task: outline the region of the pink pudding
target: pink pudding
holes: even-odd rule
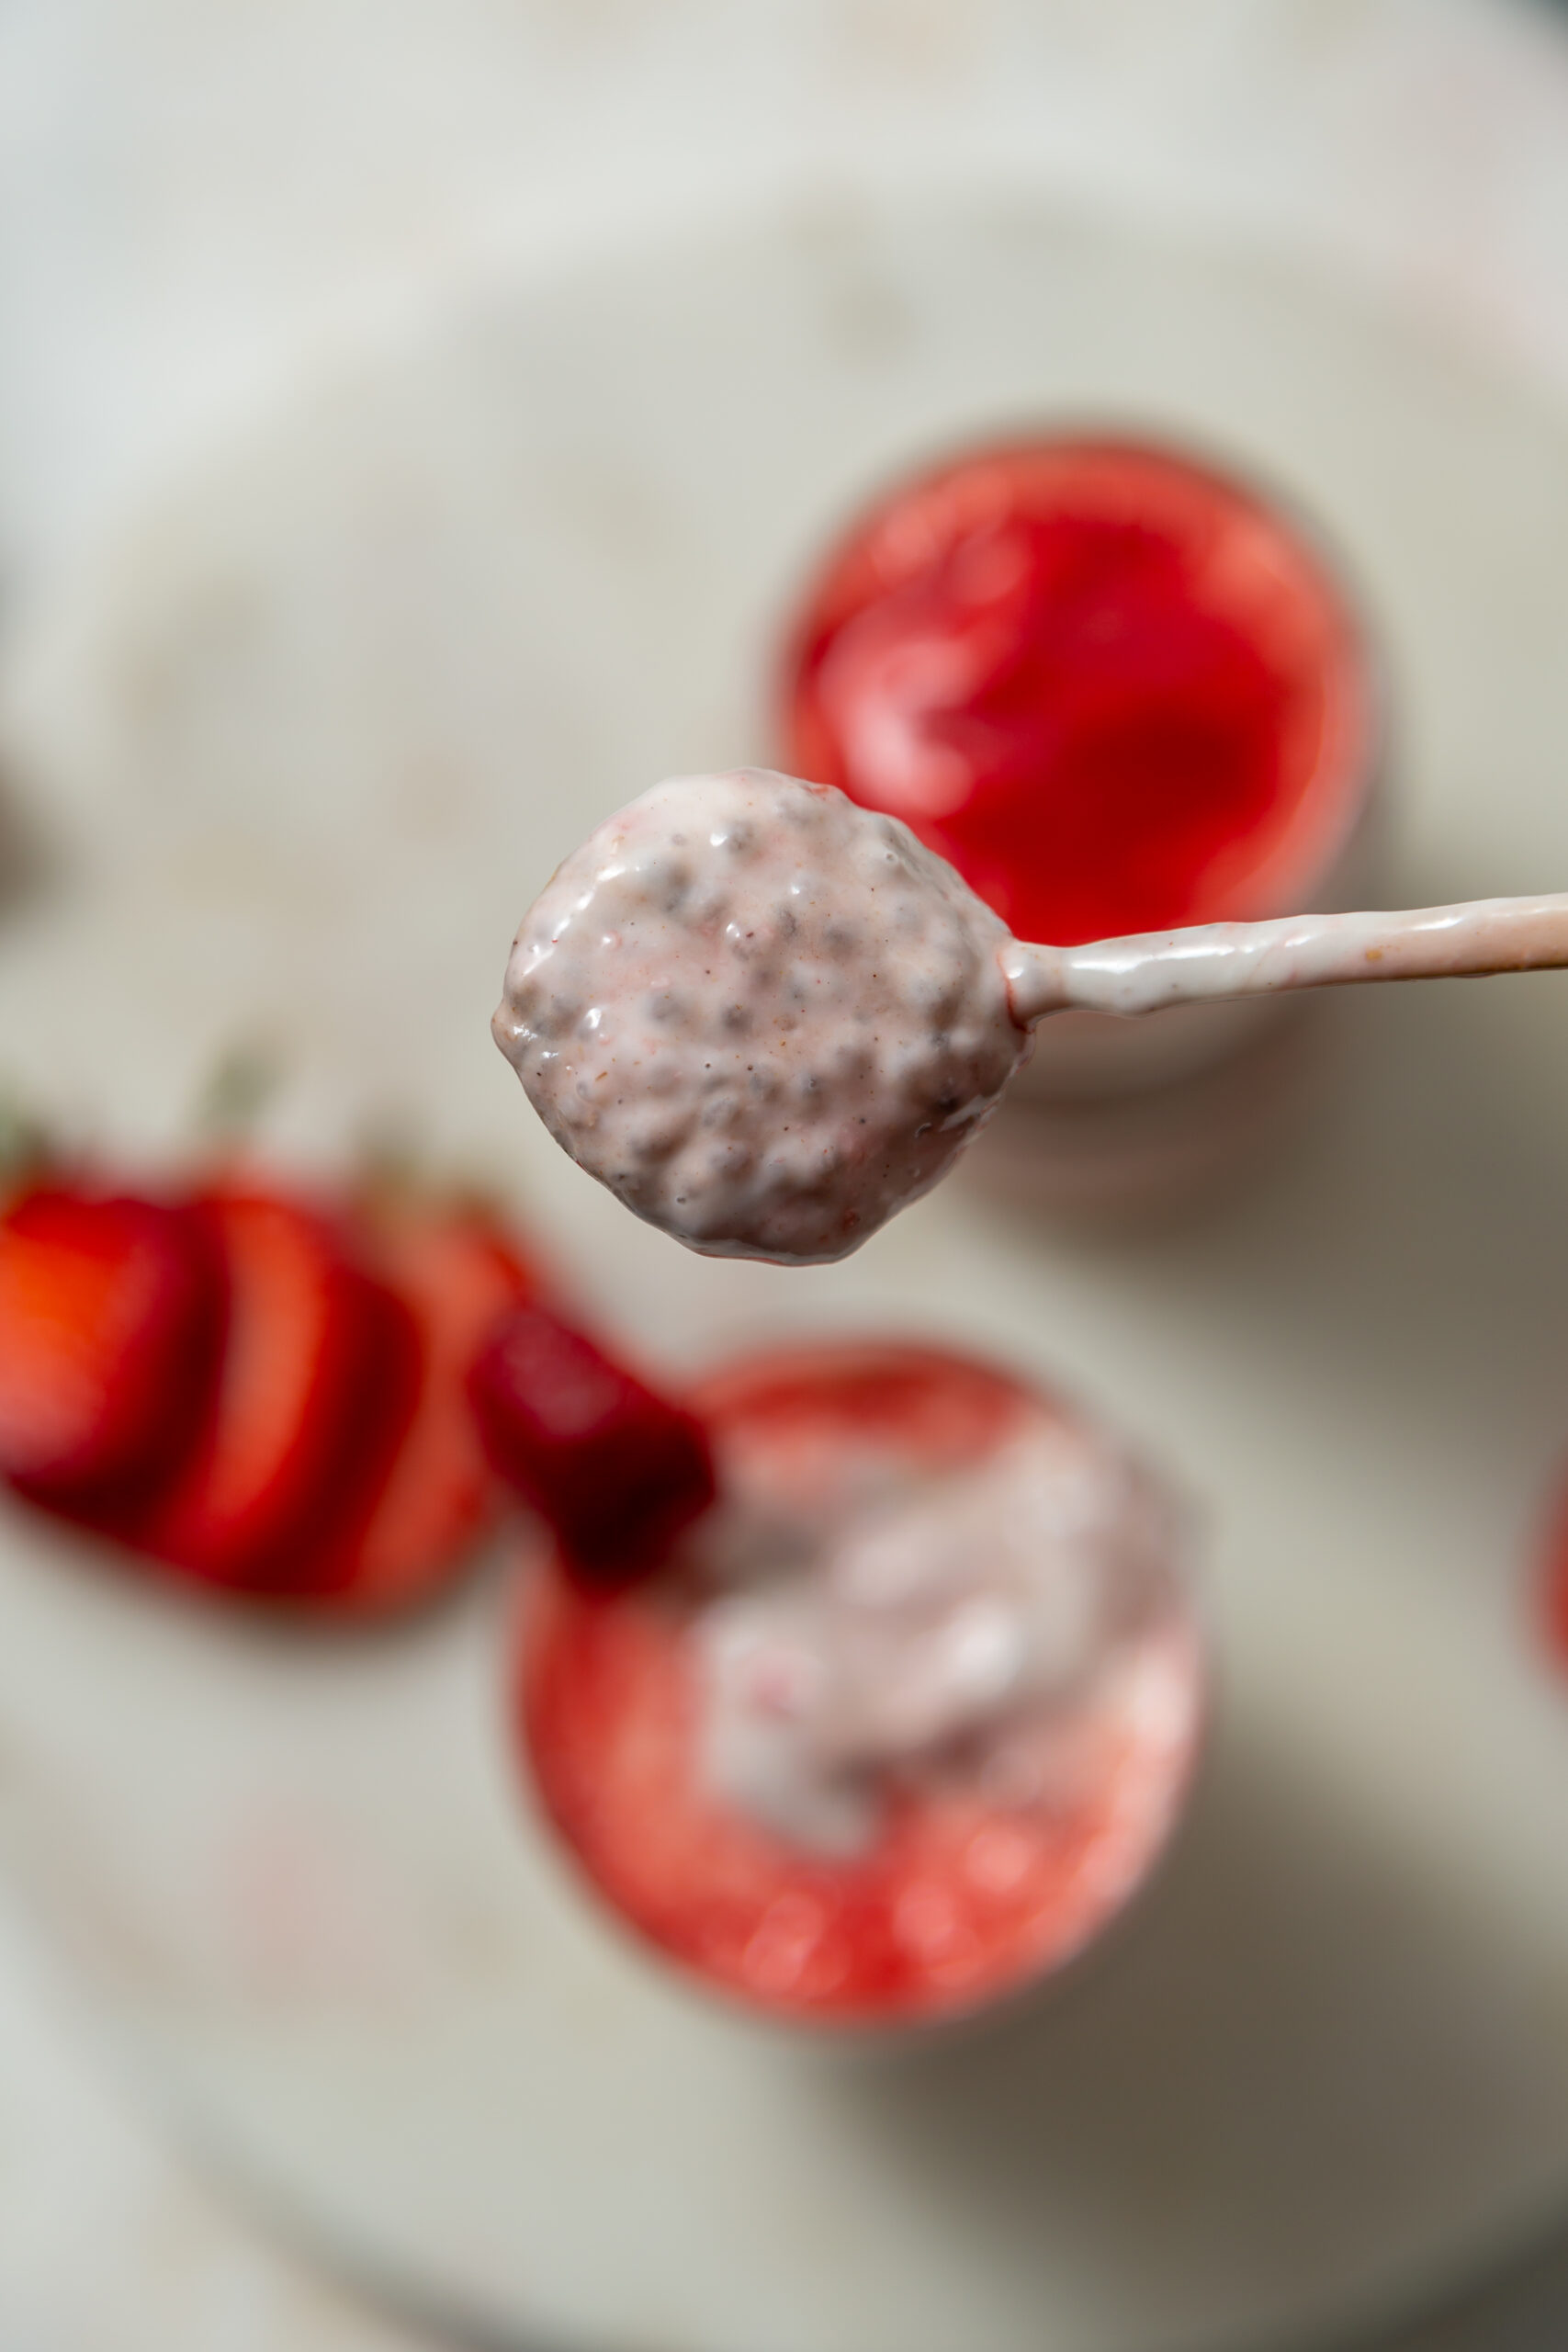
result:
[[[530,1593],[518,1666],[518,1732],[545,1810],[591,1884],[641,1939],[709,1988],[772,2018],[840,2027],[891,2027],[964,2016],[1055,1974],[1120,1916],[1166,1849],[1190,1789],[1205,1713],[1206,1658],[1187,1576],[1188,1512],[1162,1478],[1079,1411],[1011,1373],[927,1347],[894,1343],[829,1343],[756,1353],[706,1378],[686,1401],[708,1429],[721,1500],[666,1546],[606,1587],[557,1553]]]

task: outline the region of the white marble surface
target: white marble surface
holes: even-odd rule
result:
[[[12,2352],[412,2352],[412,2340],[387,2321],[353,2304],[309,2267],[276,2249],[201,2179],[195,2165],[171,2155],[156,2125],[145,2118],[69,1994],[50,1980],[39,1950],[6,1899],[0,1899],[0,2341]]]
[[[1568,383],[1568,42],[1546,11],[1489,0],[13,0],[0,15],[0,543],[18,590],[77,558],[116,513],[323,351],[395,319],[435,276],[493,270],[517,251],[592,237],[654,181],[669,199],[814,158],[826,191],[849,160],[916,149],[938,119],[998,166],[1024,154],[1086,196],[1256,234],[1399,288]],[[358,2351],[406,2342],[269,2250],[141,2123],[17,1924],[0,1909],[0,2341],[29,2352]],[[1567,2264],[1548,2261],[1494,2301],[1400,2339],[1413,2352],[1556,2345],[1568,2336]]]
[[[828,192],[843,168],[874,153],[919,151],[936,124],[1002,172],[1018,158],[1088,196],[1308,249],[1411,291],[1567,375],[1568,44],[1551,10],[1519,0],[8,0],[0,28],[0,518],[17,563],[51,560],[98,528],[106,510],[253,404],[305,356],[407,305],[431,279],[569,240],[687,189],[760,179],[808,159]]]

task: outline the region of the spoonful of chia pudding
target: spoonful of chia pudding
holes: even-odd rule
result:
[[[1069,1007],[1135,1017],[1179,1003],[1368,981],[1568,967],[1568,893],[1403,912],[1341,913],[1201,926],[1065,947],[1021,943],[953,870],[897,820],[857,806],[837,789],[753,768],[662,782],[606,820],[564,862],[523,921],[491,1029],[543,1122],[570,1156],[643,1218],[701,1253],[807,1265],[840,1260],[944,1176],[1028,1057],[1036,1023]]]

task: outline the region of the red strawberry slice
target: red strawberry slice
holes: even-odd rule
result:
[[[535,1301],[505,1316],[474,1365],[469,1392],[481,1435],[496,1469],[550,1522],[566,1554],[590,1579],[607,1584],[644,1571],[677,1532],[714,1500],[714,1471],[705,1428],[695,1415],[660,1396],[585,1335]]]
[[[504,1311],[529,1295],[535,1277],[493,1215],[475,1204],[414,1201],[376,1204],[366,1215],[364,1235],[380,1267],[412,1312],[421,1340],[418,1387],[411,1419],[360,1528],[304,1569],[294,1589],[304,1598],[354,1613],[391,1611],[427,1597],[459,1567],[495,1517],[499,1489],[468,1403],[468,1378],[481,1344]]]
[[[154,1202],[58,1181],[32,1186],[0,1218],[0,1471],[31,1500],[78,1511],[146,1492],[169,1470],[194,1433],[219,1329],[220,1287],[205,1230],[188,1213]]]
[[[192,1458],[155,1510],[114,1531],[166,1564],[201,1582],[284,1596],[309,1580],[312,1564],[361,1526],[412,1414],[418,1374],[418,1340],[410,1310],[360,1261],[344,1221],[274,1192],[236,1186],[213,1189],[193,1205],[213,1235],[226,1280],[227,1309],[221,1365]]]
[[[802,1846],[733,1805],[708,1782],[702,1759],[703,1688],[694,1625],[710,1583],[679,1544],[640,1581],[612,1591],[590,1589],[557,1559],[530,1588],[516,1685],[519,1745],[547,1812],[592,1884],[638,1937],[707,1984],[757,2009],[826,2023],[882,2024],[965,2013],[1062,1966],[1122,1907],[1164,1848],[1190,1782],[1201,1725],[1201,1665],[1192,1629],[1177,1622],[1152,1637],[1168,1645],[1172,1709],[1111,1708],[1097,1734],[1094,1768],[1037,1790],[992,1787],[982,1771],[885,1776],[880,1825],[869,1847],[840,1856]],[[747,1359],[698,1387],[692,1400],[709,1426],[727,1491],[850,1493],[870,1479],[972,1465],[1032,1421],[1058,1421],[1060,1408],[1006,1373],[932,1351],[890,1343],[789,1351]]]

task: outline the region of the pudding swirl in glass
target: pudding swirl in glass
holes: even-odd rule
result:
[[[521,1657],[519,1727],[545,1808],[595,1887],[644,1939],[707,1984],[758,2010],[827,2025],[894,2025],[964,2014],[1056,1973],[1119,1916],[1163,1854],[1189,1792],[1204,1716],[1206,1664],[1188,1577],[1189,1514],[1164,1479],[1088,1417],[1013,1374],[931,1348],[892,1343],[830,1344],[759,1353],[709,1377],[689,1399],[709,1426],[723,1498],[639,1577],[599,1590],[558,1555],[532,1592]]]

